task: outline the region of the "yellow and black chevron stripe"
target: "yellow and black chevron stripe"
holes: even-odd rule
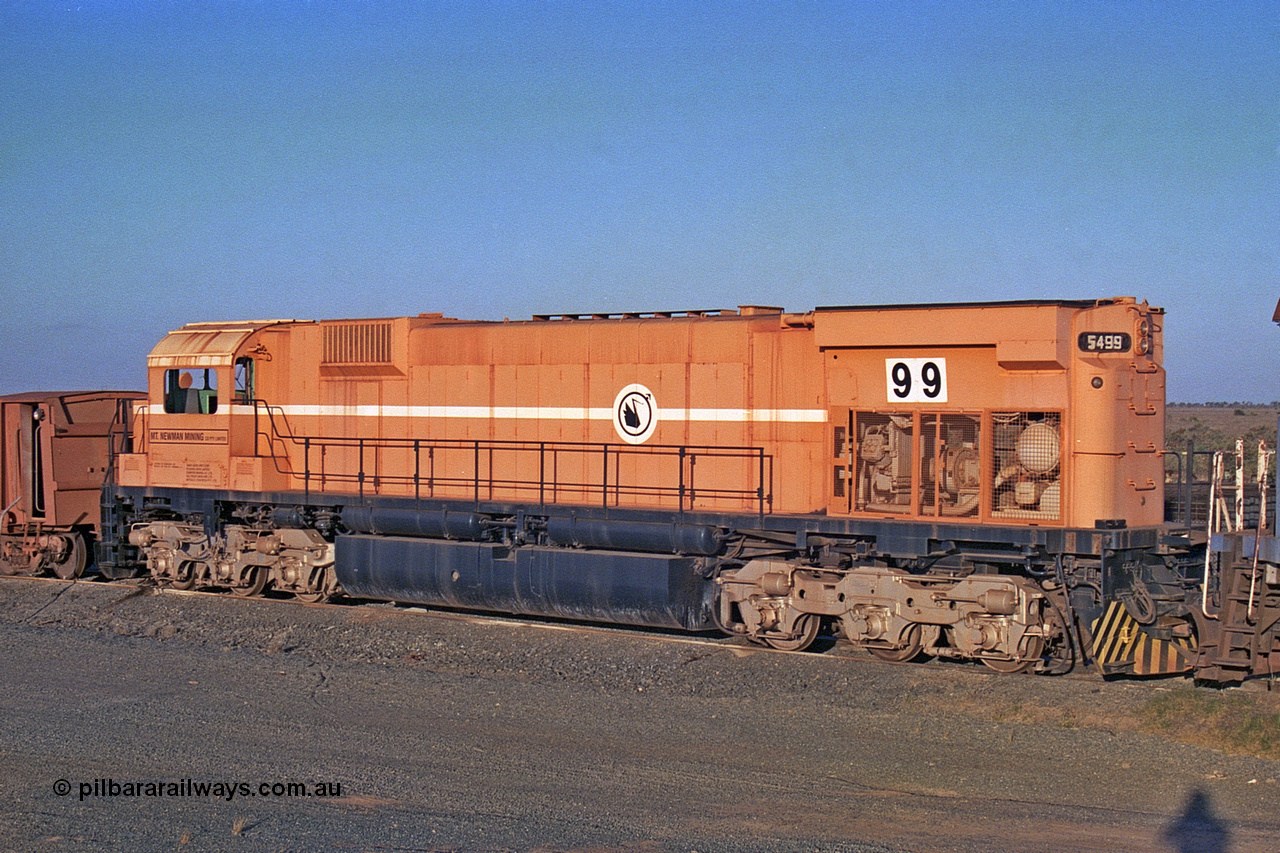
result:
[[[1108,606],[1102,617],[1092,625],[1093,638],[1092,655],[1104,673],[1129,672],[1138,675],[1159,675],[1185,672],[1191,669],[1194,658],[1194,641],[1189,638],[1176,638],[1172,640],[1156,639],[1145,633],[1120,601],[1113,601]]]

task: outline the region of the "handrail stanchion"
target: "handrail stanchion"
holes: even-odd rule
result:
[[[608,506],[608,444],[601,445],[602,453],[602,481],[601,485],[602,495],[602,505],[606,510]]]
[[[763,448],[756,448],[758,459],[758,480],[757,495],[758,499],[759,515],[762,522],[765,514],[765,503],[764,499],[765,491],[765,461]]]
[[[685,509],[686,486],[685,477],[685,468],[687,449],[683,444],[679,449],[679,511],[682,516]]]
[[[364,497],[365,474],[364,465],[364,452],[365,440],[362,438],[358,440],[359,454],[358,472],[357,479],[359,487],[359,495],[363,503]]]

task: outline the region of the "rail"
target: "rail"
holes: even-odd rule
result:
[[[481,439],[375,438],[296,434],[282,408],[254,400],[254,456],[273,458],[277,471],[301,480],[308,503],[312,493],[356,493],[363,499],[370,493],[403,495],[417,500],[441,497],[468,498],[476,502],[519,498],[541,505],[559,502],[587,503],[606,507],[674,506],[678,512],[751,507],[762,517],[771,511],[774,458],[761,447],[684,445],[635,445],[600,442],[537,441]],[[699,466],[721,468],[711,476],[698,477]],[[723,477],[726,464],[738,478]],[[738,488],[727,486],[725,481],[740,483]]]

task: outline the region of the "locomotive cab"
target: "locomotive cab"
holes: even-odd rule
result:
[[[258,404],[256,384],[260,354],[252,352],[258,332],[289,321],[260,321],[243,323],[193,324],[172,332],[157,345],[148,358],[148,403],[134,423],[135,451],[119,458],[117,480],[123,486],[187,487],[255,491],[283,488],[287,479],[271,465],[264,466],[256,444],[261,420],[270,416]]]

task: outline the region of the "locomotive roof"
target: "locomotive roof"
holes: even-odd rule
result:
[[[1080,300],[1046,299],[990,301],[817,306],[811,311],[857,311],[924,310],[968,308],[1059,307],[1082,309],[1120,302],[1134,302],[1133,297],[1113,297],[1100,299]],[[598,312],[538,314],[532,316],[532,321],[565,320],[654,319],[673,319],[734,318],[791,313],[780,307],[756,305],[742,305],[736,310],[722,309],[674,311]],[[440,314],[420,315],[425,318],[440,319]],[[462,321],[467,322],[487,322],[483,321]]]
[[[406,319],[442,324],[483,325],[510,323],[530,323],[670,319],[693,320],[720,319],[729,320],[776,315],[806,325],[812,322],[812,314],[826,312],[973,309],[1052,307],[1083,309],[1110,304],[1136,302],[1132,297],[1113,297],[1093,300],[1040,299],[1022,300],[817,306],[806,313],[791,313],[780,307],[759,305],[742,305],[735,309],[712,309],[669,311],[592,312],[535,314],[526,320],[493,320],[447,317],[440,313],[422,313]],[[152,366],[170,365],[178,357],[186,366],[197,362],[209,367],[229,364],[237,348],[248,336],[261,329],[275,325],[365,322],[395,318],[331,318],[319,321],[286,319],[191,323],[169,333],[149,354],[148,363]],[[1275,320],[1280,323],[1280,304]]]
[[[1060,307],[1081,309],[1120,302],[1133,302],[1131,297],[1114,297],[1110,298],[1087,300],[1062,300],[1048,299],[960,302],[916,303],[906,303],[871,305],[817,306],[814,311],[883,310],[923,310],[965,308],[1040,307]]]
[[[270,326],[294,322],[290,320],[259,320],[253,321],[218,323],[192,323],[170,332],[159,341],[148,356],[148,367],[171,367],[176,366],[217,367],[231,364],[238,347],[253,333]]]
[[[142,398],[146,396],[143,392],[132,390],[114,390],[104,389],[102,390],[45,391],[37,391],[19,392],[0,396],[0,403],[39,403],[53,400],[76,397],[123,397]]]

